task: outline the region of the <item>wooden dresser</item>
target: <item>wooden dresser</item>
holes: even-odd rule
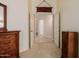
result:
[[[0,32],[0,58],[18,58],[19,56],[19,31],[9,31],[5,32]]]
[[[76,32],[62,32],[62,57],[65,58],[77,58],[78,56],[78,33]]]

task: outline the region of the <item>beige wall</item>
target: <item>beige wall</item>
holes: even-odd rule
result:
[[[8,21],[7,26],[8,30],[20,30],[21,31],[20,34],[20,52],[27,50],[29,46],[28,43],[29,43],[28,38],[28,22],[29,24],[28,19],[28,0],[0,0],[0,2],[6,5],[7,5],[7,10],[8,8],[7,13],[7,23]]]

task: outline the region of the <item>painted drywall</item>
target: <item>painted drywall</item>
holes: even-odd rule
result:
[[[53,39],[54,41],[53,36],[53,20],[52,22],[53,19],[51,14],[47,15],[45,15],[44,24],[44,33],[45,37],[50,38],[48,39]]]
[[[62,31],[71,31],[78,32],[79,34],[79,26],[78,28],[79,24],[79,0],[62,0],[62,13],[61,11],[62,15],[61,13],[62,17],[61,15],[62,19],[61,18],[62,21]],[[78,43],[78,45],[79,45],[79,44]],[[79,50],[79,49],[78,48],[78,50]],[[79,54],[79,51],[78,52]],[[79,56],[78,55],[78,57],[79,57]]]
[[[57,11],[57,0],[47,0],[47,2],[54,8],[52,9],[53,13],[52,13],[54,16],[54,40],[57,46],[59,46],[59,22],[58,15],[59,15]],[[42,0],[31,0],[31,12],[30,10],[31,14],[31,21],[33,21],[36,14],[36,8],[38,5]],[[32,33],[31,32],[32,35],[32,39],[34,35],[34,29],[32,24],[34,23],[32,23],[31,25],[32,29],[31,27]],[[45,6],[49,6],[44,3],[42,6],[42,7]],[[33,42],[32,40],[34,39],[30,40]],[[40,6],[41,6],[41,5],[40,4]],[[34,15],[34,16],[33,17],[33,15]]]
[[[27,44],[29,44],[28,37],[29,39],[28,34],[28,27],[29,29],[28,25],[29,21],[28,23],[28,0],[0,0],[0,2],[6,5],[7,5],[7,26],[8,30],[14,30],[12,31],[16,30],[14,31],[18,30],[22,32],[20,32],[20,38],[19,43],[20,49],[19,47],[20,51],[21,52],[22,52],[26,50],[28,50],[29,45]]]

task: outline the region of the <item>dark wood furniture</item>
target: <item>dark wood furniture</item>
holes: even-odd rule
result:
[[[5,32],[0,32],[0,58],[15,58],[19,57],[19,31],[9,31]]]
[[[78,56],[78,33],[76,32],[62,32],[62,57],[65,58],[77,58]]]
[[[37,7],[37,12],[52,12],[52,7]]]

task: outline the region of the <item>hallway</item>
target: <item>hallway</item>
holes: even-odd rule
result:
[[[23,58],[59,58],[61,55],[61,49],[57,48],[53,40],[52,42],[50,39],[48,39],[44,38],[46,39],[42,38],[41,39],[37,40],[39,39],[35,40],[35,42],[32,48],[29,50],[22,53],[21,54],[20,56]],[[44,39],[43,41],[41,40]],[[39,42],[39,40],[40,40],[40,41]]]

